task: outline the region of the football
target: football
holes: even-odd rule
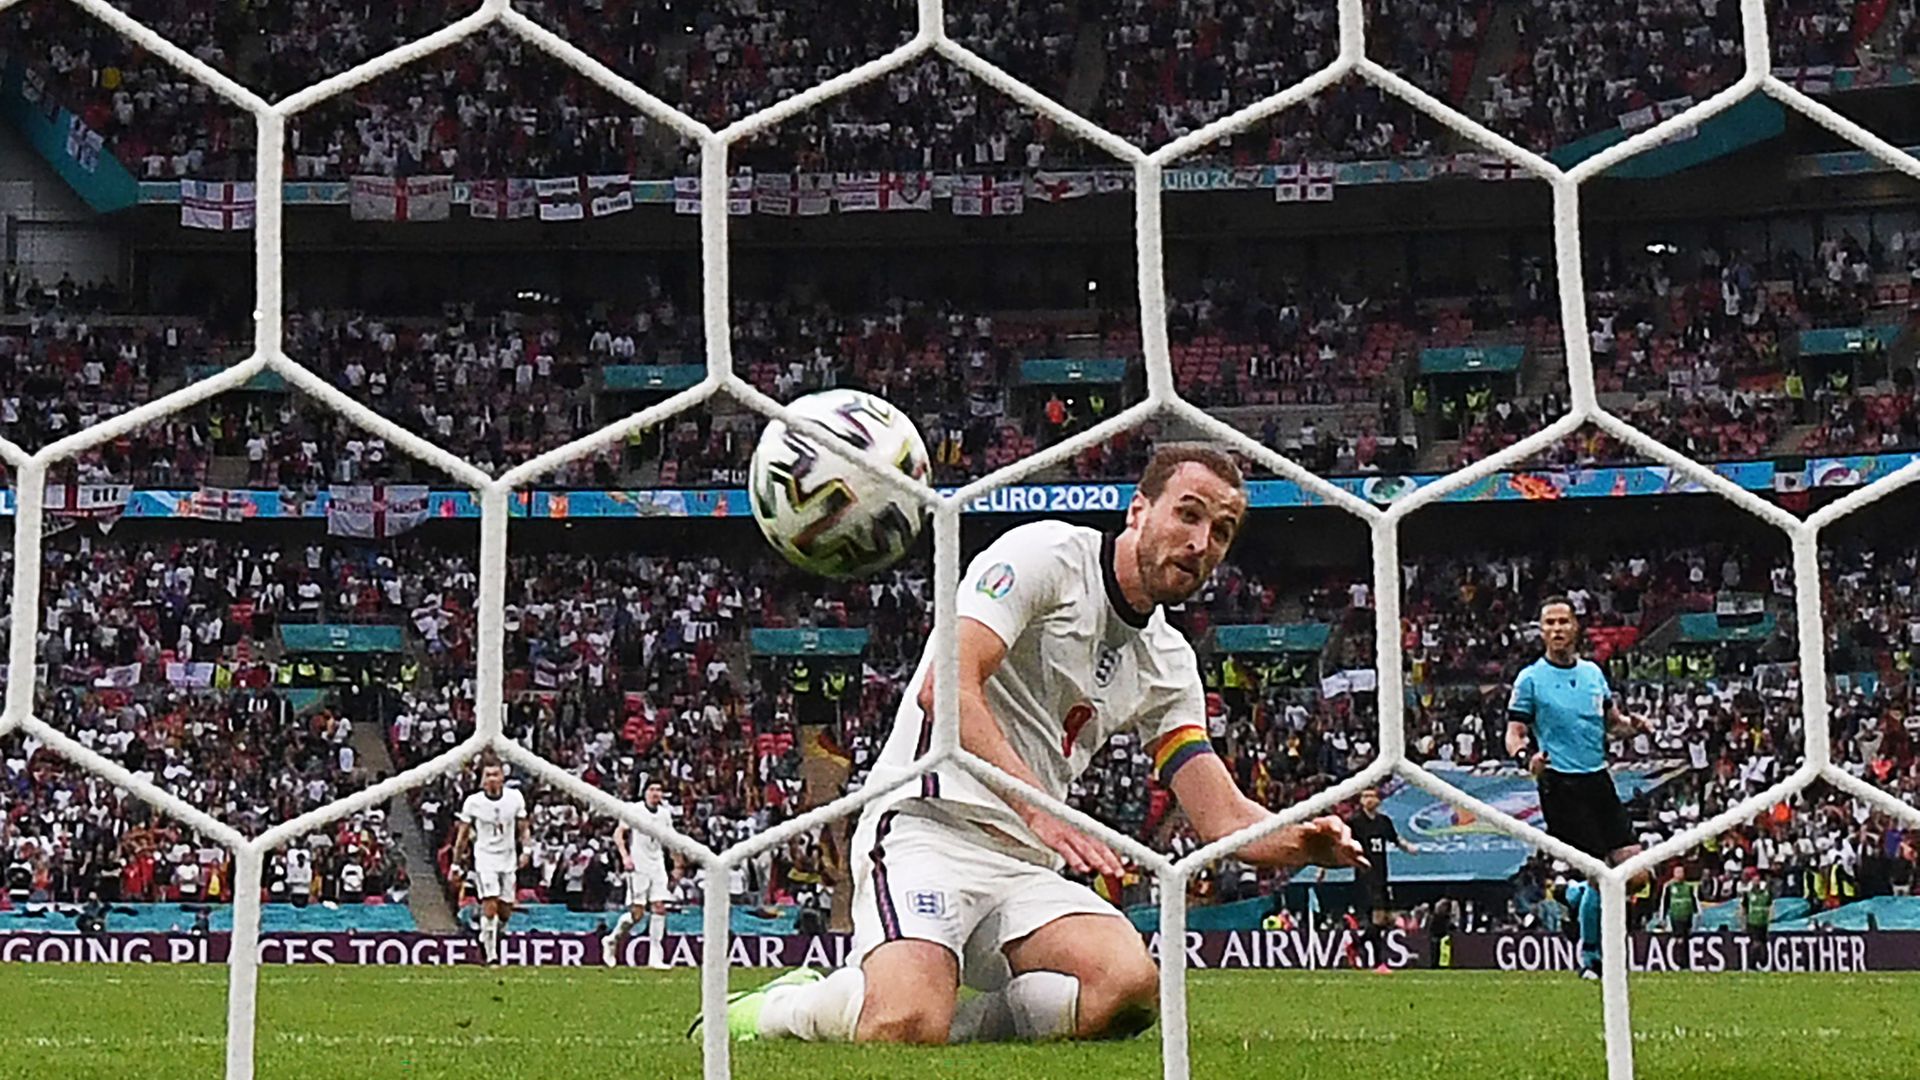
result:
[[[853,578],[872,574],[895,563],[916,540],[924,521],[923,507],[778,420],[768,423],[757,444],[750,465],[749,492],[752,513],[764,535],[794,565],[828,578]],[[872,452],[914,480],[925,481],[930,474],[929,454],[919,431],[902,412],[874,394],[852,389],[831,389],[806,396],[790,404],[792,411],[818,422],[855,446]]]

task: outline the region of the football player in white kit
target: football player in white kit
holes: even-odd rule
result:
[[[659,840],[622,822],[614,830],[614,844],[626,871],[628,909],[621,916],[609,935],[602,939],[603,961],[607,966],[615,966],[619,946],[626,934],[648,914],[649,968],[665,971],[671,967],[666,957],[664,939],[671,882],[665,857],[665,849]],[[674,809],[664,802],[664,787],[657,780],[646,784],[642,804],[636,811],[666,829],[673,829]]]
[[[865,808],[852,845],[854,936],[847,966],[827,977],[804,968],[732,999],[727,1020],[732,1037],[921,1043],[1128,1036],[1144,1031],[1155,1019],[1158,973],[1138,931],[1110,904],[1058,872],[1120,874],[1123,863],[1105,844],[1020,799],[1002,796],[958,768],[944,766]],[[1160,446],[1145,470],[1119,536],[1053,520],[1010,529],[971,562],[959,590],[960,744],[980,757],[1058,799],[1118,730],[1135,730],[1153,755],[1155,779],[1175,795],[1201,839],[1208,842],[1268,819],[1270,813],[1241,793],[1209,744],[1202,682],[1193,650],[1158,608],[1186,600],[1209,578],[1235,538],[1246,512],[1245,484],[1233,459],[1206,446]],[[1366,865],[1343,821],[1328,816],[1274,832],[1236,853],[1244,861],[1267,866]],[[869,782],[883,785],[930,748],[932,736],[932,655],[927,650]],[[984,992],[959,1006],[956,992],[963,983]]]
[[[465,865],[468,849],[472,850],[476,894],[481,901],[480,936],[484,959],[489,966],[498,963],[499,939],[510,919],[517,894],[516,876],[530,854],[530,824],[524,799],[519,789],[506,789],[504,764],[490,756],[482,761],[482,790],[469,795],[461,807],[454,853],[455,865]]]

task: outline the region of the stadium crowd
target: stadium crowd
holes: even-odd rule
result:
[[[281,651],[276,630],[287,623],[397,621],[424,603],[437,576],[433,558],[333,542],[290,544],[179,537],[133,540],[95,538],[83,530],[48,543],[43,558],[43,611],[39,650],[50,681],[41,694],[41,718],[147,781],[243,831],[256,831],[340,798],[369,778],[351,740],[355,714],[365,723],[375,704],[352,685],[295,693],[296,658]],[[14,851],[30,842],[41,899],[78,903],[93,891],[120,900],[212,900],[232,885],[224,853],[109,784],[71,767],[29,736],[10,743],[6,781]],[[347,817],[275,854],[267,870],[273,896],[293,902],[403,897],[408,883],[381,809]]]
[[[698,361],[699,323],[649,278],[630,309],[592,317],[451,304],[440,316],[384,317],[351,310],[296,312],[287,321],[287,353],[334,385],[415,433],[488,470],[497,472],[660,397],[658,391],[616,389],[598,377],[604,366]],[[735,312],[736,365],[762,390],[782,399],[837,385],[866,386],[919,418],[943,477],[975,476],[1121,411],[1128,385],[1078,392],[1009,388],[1019,359],[1062,354],[1069,336],[1098,341],[1101,352],[1133,360],[1140,352],[1137,329],[1112,311],[1054,324],[895,298],[873,310],[852,313],[822,304],[739,300]],[[1256,299],[1230,283],[1209,283],[1178,304],[1171,318],[1177,355],[1190,395],[1201,402],[1347,405],[1395,397],[1389,372],[1412,336],[1395,322],[1372,315],[1368,302],[1325,294]],[[78,481],[166,486],[210,484],[209,464],[226,459],[225,485],[276,488],[306,499],[328,484],[405,479],[430,473],[323,405],[298,395],[249,390],[226,395],[105,444],[79,460]],[[203,324],[182,319],[143,328],[129,318],[49,310],[0,329],[0,429],[31,447],[80,429],[212,370],[206,360],[243,347],[216,344]],[[668,485],[740,484],[758,422],[751,413],[702,410],[631,438],[620,448],[561,468],[542,482],[612,486],[652,463]],[[1126,462],[1079,461],[1079,476],[1109,476]],[[1323,427],[1350,461],[1360,435]],[[1361,439],[1358,466],[1372,460]]]
[[[1638,260],[1624,270],[1603,259],[1594,272],[1588,339],[1599,388],[1612,409],[1655,438],[1699,460],[1752,460],[1779,448],[1838,454],[1896,449],[1913,445],[1912,373],[1889,367],[1884,347],[1876,339],[1846,363],[1791,358],[1788,342],[1803,329],[1897,325],[1902,317],[1888,283],[1920,271],[1906,232],[1894,232],[1892,244],[1864,243],[1850,233],[1825,238],[1808,254],[1789,247],[1771,260],[1707,245],[1692,253],[1684,272],[1671,257]],[[1452,464],[1463,465],[1512,444],[1564,413],[1565,400],[1558,390],[1527,398],[1507,392],[1492,378],[1475,378],[1434,389],[1442,431],[1460,433]],[[1592,466],[1634,460],[1638,455],[1608,434],[1589,428],[1566,439],[1537,460],[1551,466]],[[1535,354],[1558,349],[1559,328],[1542,316],[1525,329]],[[1819,429],[1796,447],[1780,446],[1791,426],[1819,422]]]
[[[1545,151],[1612,128],[1641,129],[1734,83],[1744,69],[1739,4],[1674,2],[1532,0],[1517,13],[1519,43],[1510,69],[1492,76],[1481,119],[1529,147]],[[1854,5],[1846,0],[1800,0],[1768,6],[1774,63],[1794,67],[1849,67],[1857,65]]]
[[[516,35],[494,28],[316,106],[289,127],[290,172],[300,178],[443,173],[466,179],[524,175],[689,173],[688,150],[670,133]],[[1084,107],[1098,124],[1154,147],[1305,78],[1338,52],[1333,6],[1306,2],[1260,5],[1228,0],[1107,0],[1080,11],[1056,0],[1025,0],[1009,5],[969,4],[950,14],[949,33],[1055,100],[1067,101],[1084,60],[1077,44],[1094,33],[1105,48]],[[878,56],[912,37],[912,8],[886,4],[855,20],[816,0],[770,6],[744,0],[701,0],[676,11],[626,0],[604,0],[588,7],[529,2],[523,12],[690,115],[717,128]],[[1536,147],[1552,147],[1620,124],[1624,115],[1707,96],[1741,71],[1737,4],[1530,1],[1518,14],[1519,45],[1483,95],[1486,121]],[[900,70],[756,138],[741,160],[765,170],[1000,170],[1089,163],[1100,155],[947,63],[929,60]],[[73,110],[141,178],[251,179],[252,125],[216,94],[69,6],[40,1],[10,12],[10,33],[44,45],[32,59],[32,90]],[[440,28],[453,13],[413,4],[394,8],[332,0],[273,10],[140,0],[126,10],[207,63],[274,100]],[[1352,79],[1207,155],[1243,163],[1406,157],[1442,152],[1438,126],[1399,100]],[[1444,102],[1466,103],[1494,4],[1451,6],[1424,0],[1377,0],[1369,5],[1372,54]],[[1773,41],[1780,63],[1843,65],[1855,62],[1849,2],[1804,0],[1771,7]]]
[[[1516,555],[1408,560],[1404,614],[1410,682],[1419,696],[1409,715],[1409,751],[1418,760],[1479,769],[1504,767],[1505,692],[1514,673],[1539,650],[1533,620],[1539,599],[1566,590],[1588,623],[1590,648],[1629,705],[1655,718],[1655,731],[1615,744],[1616,761],[1662,778],[1633,810],[1644,841],[1656,842],[1784,778],[1793,766],[1802,735],[1791,642],[1757,646],[1742,642],[1635,650],[1634,643],[1678,612],[1712,610],[1716,594],[1751,588],[1777,605],[1792,602],[1784,565],[1733,547],[1703,547],[1585,558]],[[1362,769],[1374,757],[1377,722],[1370,694],[1327,676],[1372,666],[1371,597],[1368,585],[1333,573],[1291,583],[1291,596],[1245,568],[1229,567],[1180,617],[1197,641],[1213,623],[1292,616],[1330,624],[1339,636],[1321,658],[1277,654],[1213,655],[1207,661],[1209,721],[1215,745],[1244,789],[1276,808],[1304,799]],[[1709,845],[1714,872],[1738,882],[1749,865],[1770,876],[1777,896],[1807,896],[1820,907],[1867,895],[1853,865],[1865,834],[1886,845],[1893,862],[1887,883],[1912,882],[1914,838],[1837,792],[1825,788],[1800,797]],[[1835,716],[1835,744],[1844,767],[1911,800],[1920,798],[1920,723],[1907,682],[1890,678],[1872,693],[1855,692]],[[1181,851],[1196,845],[1164,792],[1148,782],[1149,762],[1137,739],[1122,735],[1101,754],[1073,791],[1082,807],[1151,842]],[[1863,547],[1829,556],[1830,581],[1860,591],[1830,598],[1830,611],[1865,610],[1868,629],[1837,628],[1835,640],[1862,640],[1887,646],[1850,662],[1865,670],[1906,671],[1912,659],[1898,577],[1915,556],[1901,556],[1868,581],[1859,568],[1875,566],[1875,551]],[[1195,882],[1200,899],[1231,900],[1257,895],[1276,883],[1246,867],[1227,863]],[[846,735],[856,766],[872,759],[886,730]]]
[[[1338,20],[1332,6],[1315,3],[1250,4],[1224,0],[1189,0],[1176,4],[1110,0],[1101,14],[1107,57],[1096,121],[1142,147],[1155,148],[1298,83],[1336,59],[1338,51]],[[1435,154],[1438,125],[1399,99],[1352,78],[1245,134],[1208,146],[1202,153],[1239,164],[1422,157]],[[1469,83],[1486,7],[1462,9],[1418,0],[1372,3],[1372,53],[1440,100],[1459,103]]]
[[[50,545],[42,654],[56,678],[43,699],[48,721],[162,787],[242,828],[258,828],[336,798],[367,778],[349,738],[355,724],[384,724],[390,753],[402,768],[449,748],[471,730],[477,574],[471,557],[414,539],[381,548],[323,542],[299,548],[184,539],[127,542],[60,538]],[[839,789],[809,789],[808,756],[831,758],[855,786],[875,759],[931,621],[929,575],[915,565],[854,585],[811,581],[759,554],[744,560],[542,551],[511,559],[507,610],[508,732],[589,784],[628,798],[660,779],[688,836],[718,848],[755,834]],[[1500,553],[1407,561],[1404,619],[1411,688],[1409,747],[1416,759],[1478,769],[1501,767],[1504,686],[1537,646],[1530,623],[1540,598],[1564,590],[1585,620],[1590,647],[1629,706],[1656,718],[1655,730],[1616,744],[1617,761],[1658,778],[1633,811],[1646,840],[1657,840],[1779,780],[1792,767],[1801,736],[1791,643],[1779,638],[1645,648],[1639,640],[1677,613],[1714,610],[1715,599],[1746,592],[1783,611],[1792,591],[1784,562],[1737,545],[1549,557]],[[1324,680],[1372,664],[1370,587],[1336,572],[1266,572],[1231,564],[1174,618],[1198,641],[1216,624],[1289,620],[1326,623],[1335,636],[1320,654],[1207,655],[1210,734],[1240,784],[1269,806],[1291,804],[1351,775],[1373,758],[1376,723],[1370,692]],[[232,889],[225,853],[17,735],[6,746],[4,849],[24,884],[13,903],[148,900],[218,901]],[[1920,799],[1920,712],[1910,694],[1920,615],[1905,596],[1917,555],[1903,547],[1849,545],[1826,554],[1834,672],[1849,674],[1833,718],[1837,761],[1900,796]],[[1820,789],[1729,832],[1692,862],[1720,890],[1755,867],[1785,895],[1832,904],[1911,882],[1911,837],[1839,793]],[[273,674],[272,638],[281,621],[404,621],[414,644],[390,692],[339,691],[316,707],[297,700]],[[383,814],[375,809],[328,828],[276,856],[267,870],[272,898],[399,900],[409,885]],[[618,897],[611,825],[531,779],[536,841],[524,895],[591,911]],[[1082,806],[1136,835],[1177,850],[1194,842],[1166,793],[1152,784],[1139,740],[1119,736],[1072,792]],[[843,855],[831,830],[802,838],[741,869],[729,889],[745,906],[797,904],[824,919]],[[870,627],[872,647],[854,663],[752,659],[743,645],[748,626]],[[451,811],[474,778],[463,774],[414,793],[420,818],[450,875]],[[1276,884],[1229,863],[1195,884],[1200,900],[1242,899]],[[167,663],[215,665],[202,685]],[[681,896],[694,902],[701,883],[682,875]]]
[[[1167,315],[1177,385],[1199,405],[1242,409],[1242,429],[1321,472],[1360,474],[1466,464],[1530,434],[1564,411],[1565,393],[1550,383],[1562,349],[1558,327],[1524,285],[1513,298],[1429,299],[1287,283],[1259,290],[1244,280],[1207,277],[1175,292]],[[1920,261],[1920,237],[1895,232],[1893,243],[1864,245],[1847,233],[1767,261],[1707,246],[1678,268],[1670,258],[1596,270],[1588,338],[1606,403],[1659,440],[1704,460],[1753,459],[1774,451],[1869,452],[1920,447],[1911,375],[1874,342],[1842,364],[1792,356],[1785,343],[1800,331],[1828,325],[1897,326],[1890,281]],[[1125,310],[1003,314],[895,296],[866,308],[740,297],[733,314],[736,367],[759,388],[782,400],[829,386],[862,385],[899,405],[919,422],[943,482],[977,477],[1116,414],[1138,397],[1139,330]],[[625,304],[570,312],[548,305],[447,304],[437,315],[398,316],[329,308],[293,312],[287,320],[287,352],[332,384],[453,454],[495,473],[662,398],[666,390],[613,382],[610,365],[698,364],[701,323],[657,276],[643,276]],[[101,314],[104,294],[67,281],[50,290],[28,281],[19,310],[0,326],[0,430],[26,446],[40,446],[172,389],[247,351],[200,320]],[[285,497],[310,499],[327,484],[437,479],[437,474],[308,398],[252,385],[112,440],[59,465],[56,478],[76,483],[279,488]],[[724,406],[683,415],[543,477],[550,486],[736,486],[743,482],[758,417]],[[1513,377],[1418,374],[1423,349],[1519,342],[1548,388],[1522,393]],[[1024,359],[1077,354],[1122,358],[1129,368],[1120,384],[1029,385],[1014,377]],[[1570,437],[1538,461],[1547,466],[1608,465],[1638,458],[1618,440],[1592,430]],[[1138,464],[1142,440],[1126,436],[1074,458],[1067,473],[1087,480],[1125,475]],[[1420,446],[1452,439],[1451,454],[1420,459]],[[1782,444],[1789,428],[1814,426],[1799,445]]]
[[[43,701],[43,719],[162,790],[245,830],[255,831],[350,793],[363,778],[354,768],[348,717],[324,708],[301,715],[282,693],[257,689],[152,691],[63,688]],[[29,736],[14,736],[5,750],[6,821],[0,824],[0,842],[30,878],[24,889],[9,875],[16,904],[82,902],[95,894],[119,902],[218,902],[232,899],[232,868],[226,850],[99,777],[84,773]],[[349,816],[296,841],[271,859],[266,884],[274,902],[396,902],[405,896],[408,878],[381,809]]]
[[[506,730],[588,784],[634,799],[649,781],[664,782],[687,835],[720,848],[789,815],[800,793],[792,701],[773,691],[747,694],[753,676],[738,670],[746,627],[781,621],[776,582],[789,577],[760,562],[743,571],[715,558],[697,560],[633,554],[550,553],[511,560],[507,619],[511,706]],[[410,687],[388,729],[395,758],[412,764],[445,749],[471,731],[472,569],[447,575],[455,584],[431,612],[414,614],[429,625],[428,640],[443,643],[425,666],[432,690]],[[524,886],[534,897],[575,906],[601,904],[618,884],[619,857],[610,844],[613,822],[590,818],[561,793],[537,786],[532,795],[535,847]],[[444,779],[418,796],[423,824],[440,848],[443,873],[451,873],[452,810],[475,781],[470,763],[463,776]],[[750,872],[757,891],[789,879],[793,859],[772,858]],[[801,850],[802,865],[817,857]]]
[[[1420,703],[1410,718],[1410,750],[1418,756],[1470,768],[1503,760],[1504,688],[1538,646],[1531,619],[1546,595],[1565,594],[1583,618],[1592,656],[1606,668],[1626,707],[1654,718],[1653,731],[1614,738],[1613,759],[1661,779],[1631,805],[1642,844],[1654,844],[1782,780],[1793,770],[1801,743],[1800,688],[1788,631],[1756,643],[1733,634],[1717,641],[1649,648],[1640,641],[1677,612],[1715,610],[1715,600],[1744,592],[1783,612],[1791,607],[1792,585],[1783,552],[1766,557],[1740,545],[1711,545],[1592,558],[1523,556],[1410,566],[1405,645]],[[1913,564],[1912,552],[1854,544],[1823,552],[1831,668],[1848,686],[1836,699],[1832,728],[1836,760],[1847,770],[1910,801],[1920,797],[1920,719],[1913,716],[1908,608],[1898,574]],[[1815,786],[1711,841],[1684,861],[1708,900],[1733,899],[1742,882],[1758,875],[1777,896],[1804,897],[1817,909],[1912,886],[1915,838],[1866,804],[1825,786]],[[1863,859],[1877,868],[1863,875]]]
[[[1752,460],[1762,457],[1786,431],[1789,416],[1781,398],[1744,391],[1681,402],[1643,396],[1621,412],[1625,419],[1658,441],[1701,461]],[[1567,405],[1554,393],[1529,402],[1501,398],[1488,405],[1464,410],[1466,429],[1451,461],[1455,467],[1464,466],[1523,439],[1565,414]],[[1597,428],[1583,428],[1531,460],[1535,465],[1556,468],[1589,467],[1641,460],[1641,455],[1616,437]]]
[[[291,175],[304,179],[441,173],[463,178],[588,174],[670,175],[690,170],[690,152],[670,134],[517,35],[493,28],[318,106],[290,126],[288,145]],[[676,11],[624,0],[582,8],[531,2],[520,10],[694,117],[717,128],[883,53],[911,37],[911,9],[883,9],[870,19],[845,19],[819,2],[766,6],[727,0]],[[141,178],[252,178],[252,128],[238,111],[203,87],[71,8],[33,3],[14,19],[19,36],[49,42],[45,57],[35,57],[35,89],[75,112]],[[953,65],[925,64],[884,79],[877,89],[815,112],[748,149],[749,163],[786,170],[830,157],[834,169],[991,167],[1029,164],[1035,121],[1007,99],[978,92]],[[447,13],[413,5],[389,11],[341,0],[327,0],[283,12],[229,12],[204,4],[135,3],[129,13],[273,101],[451,22]],[[1030,4],[961,18],[955,36],[1060,97],[1075,34],[1060,5]]]

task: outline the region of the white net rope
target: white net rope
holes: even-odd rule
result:
[[[504,605],[509,494],[552,470],[722,394],[799,427],[931,510],[935,537],[936,737],[918,772],[951,762],[1072,822],[1158,876],[1163,940],[1184,940],[1187,881],[1196,871],[1280,827],[1312,817],[1392,773],[1597,879],[1604,898],[1604,1022],[1609,1078],[1627,1080],[1634,1072],[1629,1016],[1625,886],[1629,880],[1820,779],[1918,827],[1920,811],[1842,770],[1831,758],[1818,543],[1823,528],[1920,479],[1919,461],[1801,520],[1625,423],[1597,401],[1580,254],[1579,186],[1755,93],[1770,95],[1900,172],[1920,181],[1920,161],[1772,75],[1764,0],[1741,0],[1746,66],[1744,76],[1724,91],[1566,170],[1498,135],[1367,58],[1363,0],[1339,0],[1340,53],[1308,79],[1148,153],[1062,106],[946,36],[943,0],[920,0],[914,39],[883,56],[716,131],[676,110],[499,0],[440,30],[272,104],[102,0],[70,1],[252,115],[257,125],[254,352],[222,372],[30,452],[1,438],[0,453],[16,473],[15,567],[8,683],[0,735],[20,731],[228,848],[236,858],[225,1065],[227,1080],[250,1080],[254,1073],[261,870],[266,853],[323,825],[429,783],[489,748],[530,776],[668,845],[705,869],[703,992],[705,1076],[715,1080],[731,1075],[724,1011],[728,977],[728,869],[807,830],[850,815],[899,785],[861,789],[719,852],[668,830],[503,734]],[[482,507],[476,732],[454,750],[250,838],[49,726],[34,714],[45,485],[49,466],[245,383],[268,369],[356,425],[476,490]],[[706,377],[697,385],[494,477],[356,401],[282,352],[282,168],[286,124],[301,111],[496,24],[518,35],[699,147]],[[1174,860],[999,771],[958,747],[955,611],[961,506],[1162,414],[1174,417],[1369,523],[1373,556],[1380,754],[1365,771],[1254,826]],[[730,353],[728,147],[929,53],[937,53],[1003,93],[1133,167],[1139,306],[1148,384],[1147,399],[1094,427],[943,497],[794,415],[735,374]],[[1804,762],[1790,777],[1612,868],[1449,785],[1405,756],[1399,531],[1403,519],[1448,494],[1541,452],[1589,421],[1787,534],[1792,544],[1805,735]],[[1381,508],[1355,497],[1180,398],[1167,336],[1161,212],[1162,171],[1179,157],[1247,128],[1351,76],[1374,84],[1550,185],[1562,328],[1571,389],[1571,411],[1538,433]],[[1190,1076],[1184,949],[1175,946],[1160,955],[1163,1075],[1171,1080]]]

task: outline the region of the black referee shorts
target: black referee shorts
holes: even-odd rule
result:
[[[1359,910],[1362,915],[1379,911],[1393,911],[1394,907],[1389,884],[1384,874],[1368,872],[1355,875],[1355,881],[1361,903]]]
[[[1581,851],[1604,861],[1610,852],[1636,843],[1626,810],[1620,801],[1610,774],[1607,770],[1590,773],[1562,773],[1549,769],[1543,772],[1538,783],[1541,808],[1548,834]]]

